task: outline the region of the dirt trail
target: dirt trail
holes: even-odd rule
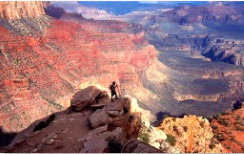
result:
[[[193,144],[193,126],[196,120],[196,118],[193,118],[192,120],[191,118],[188,124],[188,129],[189,127],[187,135],[188,137],[187,142],[188,140],[187,147],[187,151],[185,152],[191,152]]]

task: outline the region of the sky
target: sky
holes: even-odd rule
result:
[[[150,3],[154,4],[158,2],[159,1],[138,1],[141,3]]]

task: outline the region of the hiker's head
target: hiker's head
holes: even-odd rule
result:
[[[114,81],[111,83],[114,85],[117,83]]]

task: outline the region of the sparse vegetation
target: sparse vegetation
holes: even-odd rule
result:
[[[47,64],[47,67],[51,69],[49,70],[54,70],[53,66],[49,64]]]
[[[216,135],[215,138],[217,138],[218,141],[224,141],[225,139],[225,138],[222,133],[220,133]]]
[[[233,143],[235,140],[234,136],[230,136],[230,139]]]
[[[240,120],[240,116],[238,116],[240,115],[236,116],[236,120]]]
[[[28,80],[28,86],[31,87],[35,87],[36,85],[36,84],[33,80],[29,79]]]
[[[61,109],[62,108],[64,108],[59,104],[57,103],[53,100],[46,99],[43,97],[48,103],[57,107]]]
[[[188,127],[187,126],[183,126],[183,129],[186,133],[188,129]]]
[[[217,142],[216,138],[212,138],[210,142],[209,147],[210,149],[214,149],[216,146],[217,143],[218,145],[218,140]]]
[[[199,146],[199,142],[197,140],[196,145]]]
[[[21,63],[21,58],[20,60],[19,58],[14,60],[11,62],[15,65],[20,65]]]
[[[220,118],[218,120],[219,125],[220,124],[226,126],[228,126],[228,123],[224,120],[226,119]]]
[[[219,128],[217,126],[213,126],[211,127],[215,130]]]
[[[203,129],[204,126],[204,122],[201,121],[200,124],[200,125]]]
[[[176,141],[175,137],[169,134],[167,134],[167,136],[166,143],[167,141],[170,145],[175,146],[176,142]]]
[[[150,136],[148,132],[146,127],[145,127],[143,123],[142,126],[140,130],[140,132],[138,138],[144,142],[147,143],[149,143],[149,140]]]
[[[173,126],[173,130],[176,131],[178,131],[178,127],[177,126]]]
[[[139,140],[140,138],[143,142],[148,143],[149,143],[149,139],[150,135],[148,133],[144,132],[145,133],[140,133],[139,136]]]
[[[214,149],[215,148],[215,144],[210,143],[209,146],[210,149]]]
[[[60,79],[62,79],[62,83],[66,86],[65,87],[71,91],[74,91],[74,88],[72,84],[67,81],[63,78]]]
[[[236,126],[235,130],[243,132],[241,131],[244,131],[244,128],[240,126]],[[237,124],[236,123],[236,125],[237,125]]]
[[[183,134],[178,130],[178,126],[173,126],[173,129],[179,137],[180,136]]]
[[[217,120],[218,118],[219,120],[220,115],[218,114],[213,117],[213,118]]]

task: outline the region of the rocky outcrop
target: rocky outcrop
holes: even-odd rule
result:
[[[77,92],[73,97],[80,100],[88,100],[89,103],[96,99],[96,104],[91,103],[87,105],[86,101],[81,101],[76,103],[77,106],[84,106],[80,104],[85,104],[86,108],[81,109],[73,108],[74,104],[70,107],[63,111],[55,113],[50,116],[34,122],[30,126],[19,133],[18,134],[13,141],[3,152],[78,152],[88,153],[93,152],[99,153],[104,152],[135,152],[139,151],[144,152],[159,152],[161,151],[149,145],[136,140],[139,134],[139,131],[141,127],[141,114],[133,109],[133,101],[129,98],[122,98],[112,103],[108,97],[108,94],[94,86],[92,86]],[[95,93],[103,93],[104,95],[98,95],[101,101],[97,101]],[[80,95],[80,93],[85,93],[88,95]]]
[[[97,9],[93,7],[88,7],[81,5],[77,2],[76,1],[70,2],[72,1],[67,2],[63,1],[62,2],[52,1],[51,4],[54,7],[58,7],[62,8],[68,13],[75,13],[82,14],[85,18],[89,19],[102,20],[111,20],[113,17],[115,20],[116,16],[114,15],[109,13],[104,10]]]
[[[45,14],[44,11],[42,2],[30,1],[27,2],[13,1],[12,2],[8,1],[2,2],[4,1],[0,2],[0,18],[5,20],[9,20],[25,18],[32,17],[37,17],[42,15]]]
[[[201,48],[202,55],[209,58],[213,61],[218,61],[236,65],[240,66],[244,66],[244,53],[243,49],[244,41],[240,40],[229,39],[219,38],[212,38],[211,36],[207,36],[203,41]]]
[[[211,126],[213,129],[214,136],[215,136],[225,149],[227,152],[236,153],[243,153],[244,151],[244,145],[243,147],[244,139],[244,106],[240,107],[242,108],[229,112],[225,113],[221,115],[215,117],[211,122]]]
[[[103,105],[107,103],[107,102],[110,98],[110,97],[107,93],[107,91],[101,91],[101,90],[96,88],[93,86],[91,86],[79,92],[78,92],[72,97],[71,102],[71,106],[74,110],[78,111],[82,110],[87,107],[94,104],[103,104]]]
[[[173,147],[167,142],[168,138],[165,132],[149,124],[148,120],[142,120],[143,122],[141,126],[141,127],[138,139],[146,144],[148,144],[156,148],[161,150],[161,152],[172,153],[178,153],[180,152],[178,148],[177,150],[177,147]],[[134,150],[143,150],[140,148],[136,149]]]
[[[162,151],[158,149],[150,147],[151,146],[147,146],[149,145],[145,143],[144,142],[133,139],[129,141],[125,144],[125,145],[122,150],[122,153],[162,153]]]
[[[164,119],[162,124],[157,128],[159,128],[164,131],[167,135],[167,139],[168,143],[180,150],[180,152],[194,152],[198,153],[198,152],[202,153],[217,152],[221,152],[219,153],[225,152],[224,148],[222,146],[217,140],[214,136],[212,129],[208,120],[201,117],[191,116],[184,116],[184,118],[174,118],[170,117]]]

